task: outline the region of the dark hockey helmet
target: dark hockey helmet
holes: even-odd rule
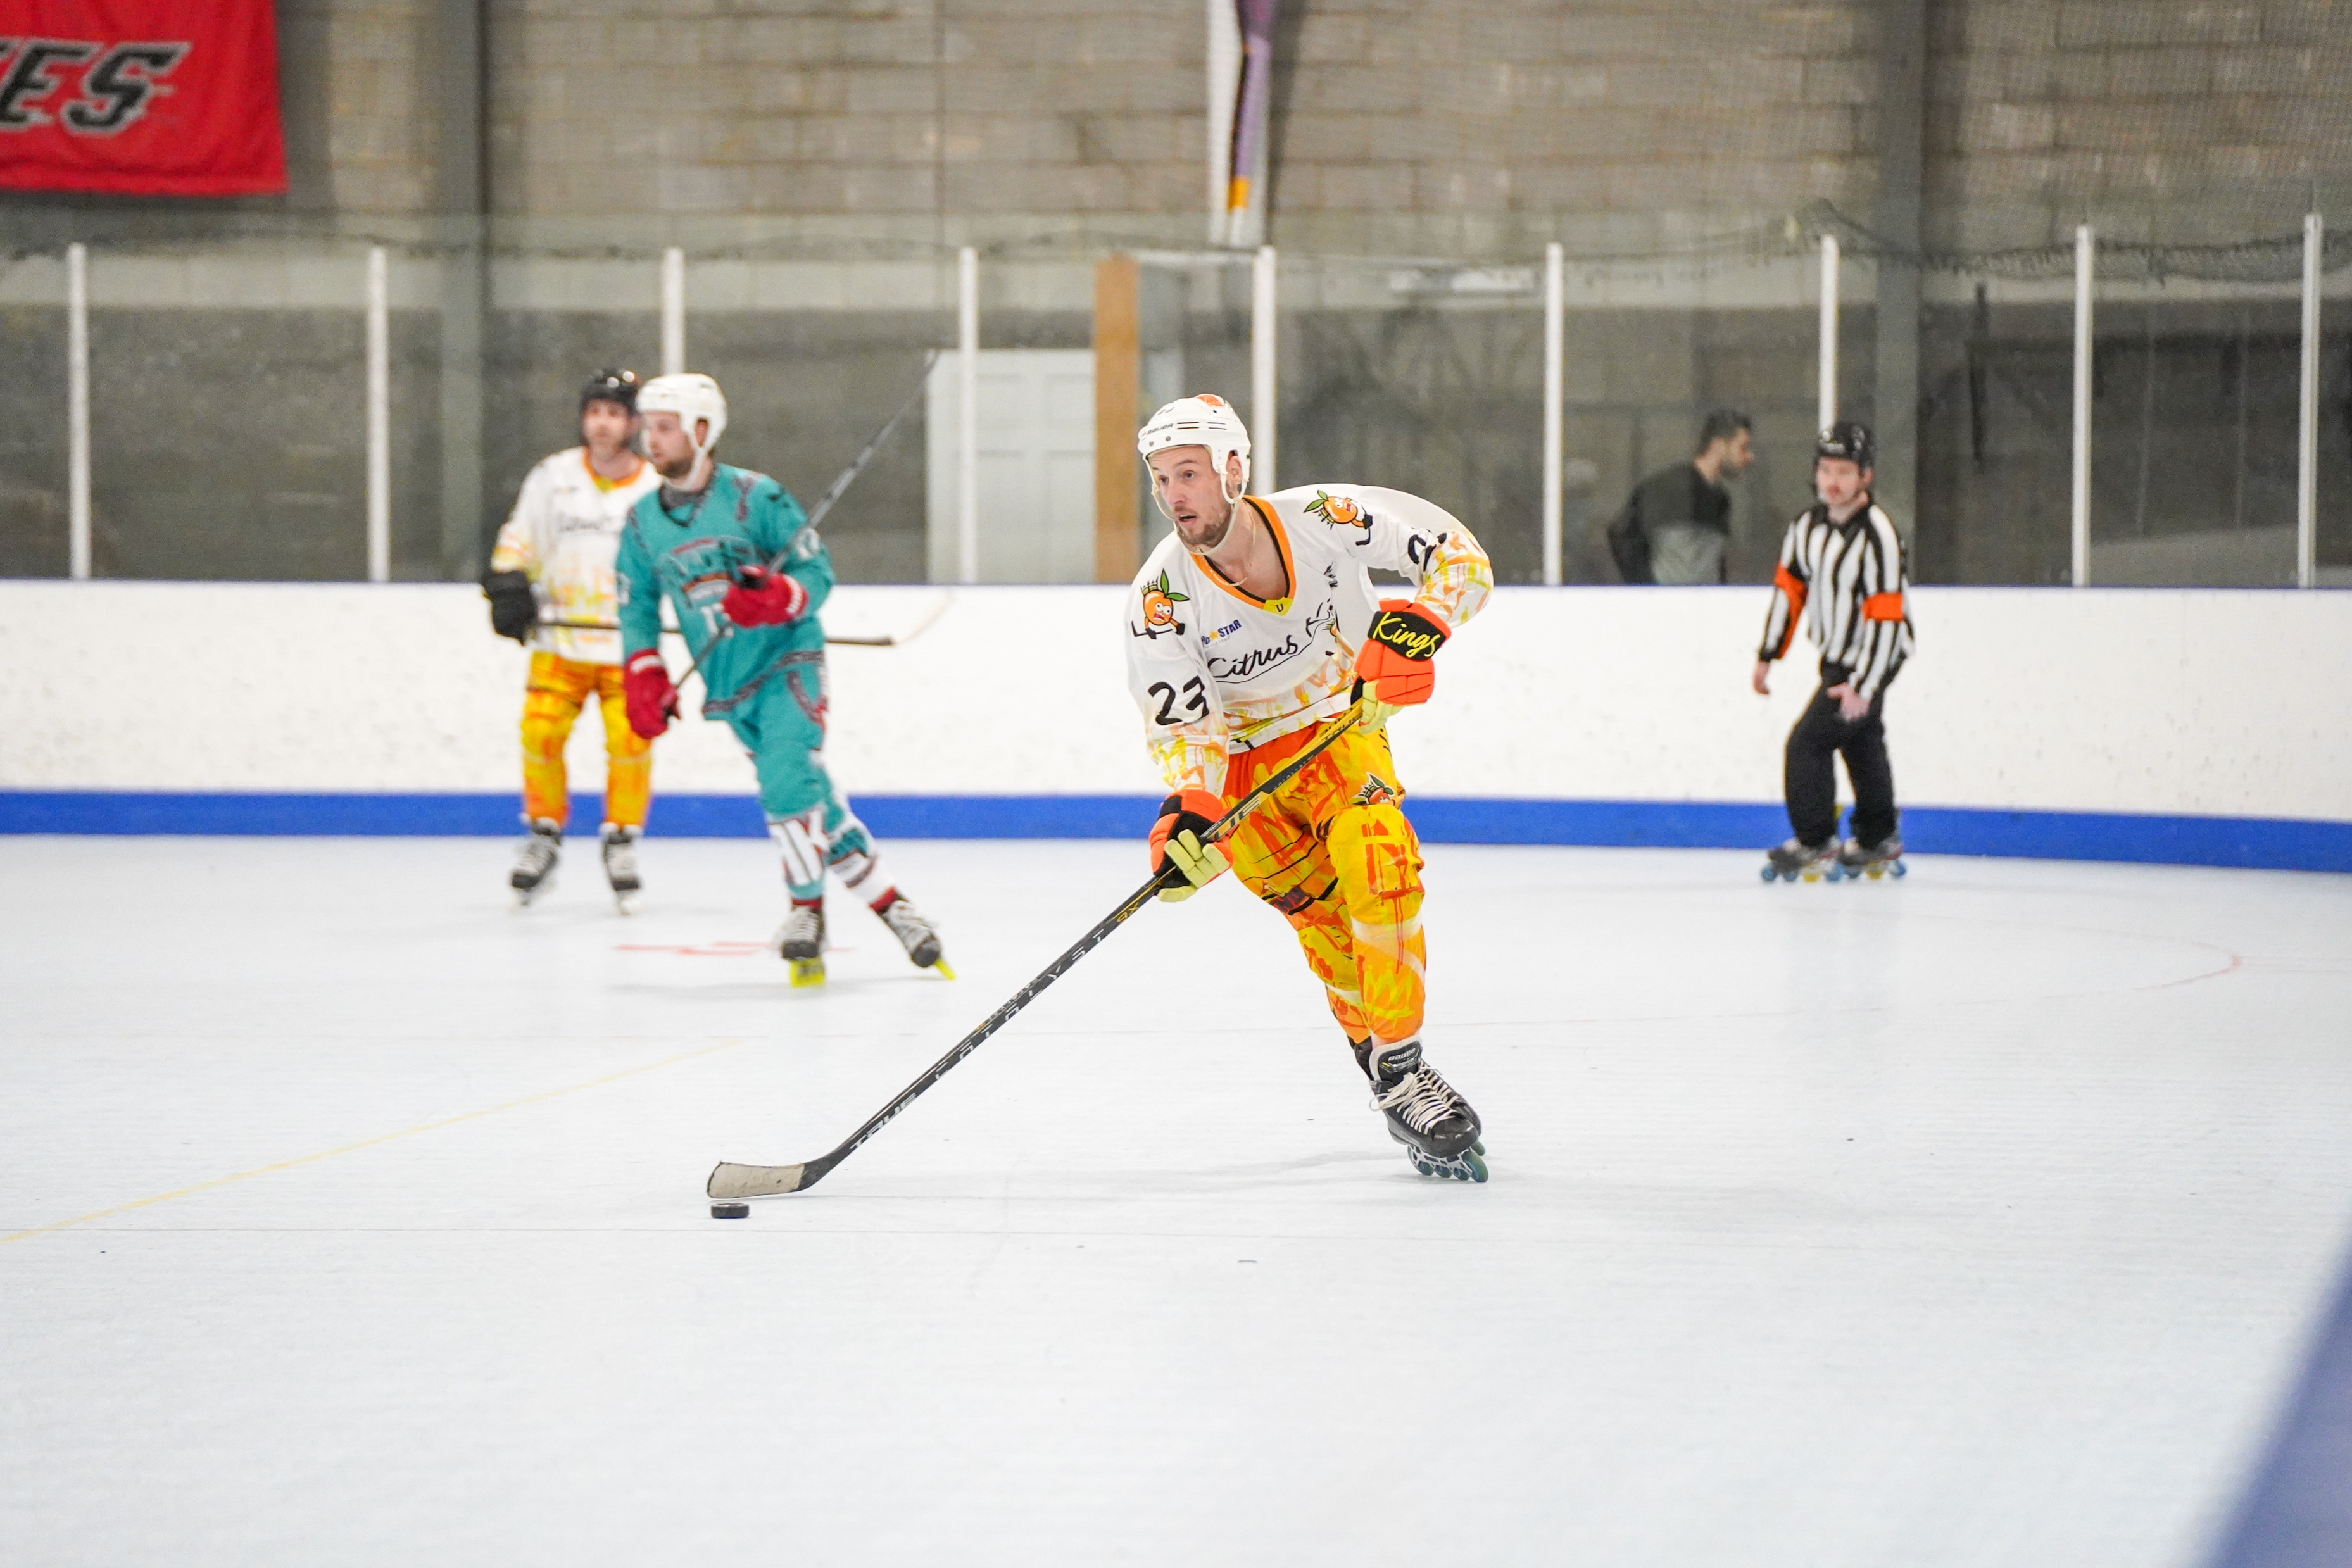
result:
[[[607,369],[599,371],[586,381],[581,391],[580,406],[583,413],[591,402],[606,401],[617,403],[633,414],[636,412],[636,398],[640,382],[635,371],[624,369]]]
[[[1870,470],[1874,468],[1875,444],[1871,429],[1859,422],[1847,420],[1835,423],[1820,432],[1816,441],[1816,458],[1849,459],[1860,469]]]

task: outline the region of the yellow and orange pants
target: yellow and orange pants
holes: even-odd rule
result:
[[[1325,987],[1331,1012],[1352,1042],[1372,1036],[1385,1045],[1412,1038],[1421,1029],[1425,1005],[1425,946],[1420,921],[1422,861],[1414,831],[1398,804],[1401,795],[1385,732],[1356,729],[1333,744],[1257,810],[1223,846],[1235,873],[1252,892],[1284,915],[1295,929],[1309,967]],[[1228,809],[1324,733],[1315,726],[1230,758],[1223,794]]]
[[[650,802],[652,744],[635,734],[626,718],[621,667],[564,659],[546,651],[536,651],[531,655],[521,725],[524,814],[531,821],[547,820],[563,826],[571,810],[564,750],[573,726],[590,695],[595,697],[605,735],[607,770],[604,813],[606,823],[642,829]]]

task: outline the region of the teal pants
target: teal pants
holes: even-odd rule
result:
[[[862,824],[852,815],[824,766],[824,748],[829,698],[824,653],[814,651],[790,655],[751,694],[705,709],[725,719],[753,762],[762,812],[786,852],[787,880],[795,899],[813,900],[822,892],[822,865],[811,875],[811,858],[840,869],[846,861],[870,859],[874,848]],[[803,837],[808,853],[795,853],[795,843]]]

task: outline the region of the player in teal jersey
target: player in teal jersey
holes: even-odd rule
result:
[[[828,867],[891,928],[915,964],[949,973],[935,928],[880,873],[877,850],[833,783],[822,758],[828,706],[821,610],[835,581],[829,555],[794,498],[767,475],[718,463],[712,455],[726,426],[727,402],[714,380],[702,374],[678,374],[653,379],[637,394],[646,455],[665,482],[635,505],[624,526],[616,566],[626,701],[631,726],[648,740],[663,732],[678,710],[678,696],[659,653],[660,601],[668,597],[705,683],[704,717],[727,721],[754,763],[761,807],[781,852],[793,906],[775,940],[797,986],[824,979],[824,882]]]

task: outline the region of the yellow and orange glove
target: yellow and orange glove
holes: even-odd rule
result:
[[[1195,788],[1171,794],[1163,803],[1150,839],[1150,867],[1155,874],[1162,873],[1172,864],[1185,880],[1160,891],[1158,897],[1169,903],[1183,900],[1229,869],[1223,853],[1204,837],[1224,808],[1219,796]]]
[[[1426,702],[1433,692],[1435,654],[1450,634],[1443,622],[1414,601],[1397,600],[1381,601],[1353,667],[1361,707],[1359,723],[1363,728],[1379,729],[1402,707]]]

